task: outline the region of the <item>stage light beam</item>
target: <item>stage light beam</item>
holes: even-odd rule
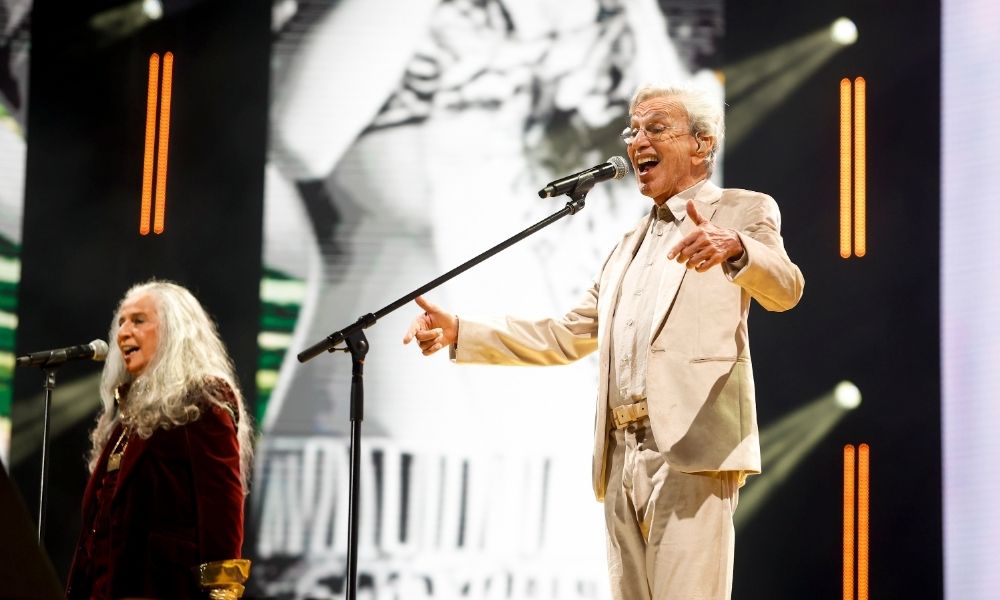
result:
[[[831,39],[831,26],[825,25],[799,37],[732,64],[724,67],[726,86],[726,99],[732,108],[727,116],[726,148],[732,149],[740,145],[754,128],[784,103],[789,96],[801,86],[839,51],[846,46]]]
[[[783,484],[816,446],[820,443],[850,410],[860,404],[861,394],[855,385],[847,381],[842,381],[832,389],[781,418],[761,430],[762,466],[762,475],[755,477],[741,490],[739,507],[734,516],[734,526],[739,529],[749,522],[764,505],[773,492]]]

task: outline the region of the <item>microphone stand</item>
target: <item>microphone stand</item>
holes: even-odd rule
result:
[[[52,396],[56,381],[55,374],[61,364],[43,366],[44,380],[43,384],[44,392],[44,406],[41,454],[40,487],[38,510],[38,540],[39,546],[44,548],[45,519],[47,502],[47,483],[49,460],[49,454],[48,450],[49,442],[50,412]]]
[[[348,545],[345,589],[347,600],[355,600],[357,591],[358,510],[360,494],[360,443],[364,404],[363,393],[363,372],[364,360],[370,346],[363,330],[372,326],[380,319],[412,301],[417,297],[435,288],[542,229],[568,215],[574,215],[584,208],[586,195],[596,182],[593,173],[580,178],[578,184],[568,194],[571,198],[562,209],[407,294],[375,312],[363,315],[352,324],[331,334],[298,354],[297,358],[302,364],[324,352],[346,351],[352,355],[352,377],[350,403],[351,436],[350,483],[348,517]],[[342,342],[346,345],[338,346]]]
[[[85,357],[96,357],[100,351],[98,360],[102,360],[107,352],[107,345],[102,341],[96,340],[89,345],[90,354],[80,353],[85,349],[81,346],[44,352],[32,353],[18,357],[15,362],[15,366],[36,366],[40,367],[44,375],[43,387],[44,391],[44,402],[41,453],[40,483],[38,509],[38,542],[40,547],[44,547],[45,520],[47,504],[47,485],[49,462],[49,437],[50,429],[52,396],[56,382],[56,372],[65,361],[75,358]],[[103,346],[103,352],[99,348],[98,343]]]

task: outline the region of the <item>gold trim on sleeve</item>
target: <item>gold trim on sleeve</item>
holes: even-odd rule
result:
[[[204,590],[208,591],[211,600],[235,600],[241,597],[244,591],[244,585],[249,576],[252,561],[245,559],[230,559],[201,564],[197,568],[199,586]]]

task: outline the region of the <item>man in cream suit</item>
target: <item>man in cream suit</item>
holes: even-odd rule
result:
[[[767,195],[739,189],[721,189],[708,181],[723,134],[721,107],[698,90],[649,86],[639,89],[631,102],[629,127],[622,133],[641,193],[655,202],[650,212],[617,244],[579,305],[559,319],[460,318],[421,298],[417,302],[425,312],[414,320],[403,341],[417,340],[425,356],[448,346],[457,362],[521,365],[561,365],[598,350],[600,367],[593,462],[593,485],[597,498],[605,503],[609,569],[613,595],[617,600],[726,599],[731,595],[734,540],[732,520],[740,487],[748,475],[760,472],[760,452],[747,324],[751,298],[772,312],[791,309],[801,297],[804,277],[784,251],[777,204]]]

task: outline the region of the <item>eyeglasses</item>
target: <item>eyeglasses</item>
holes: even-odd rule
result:
[[[640,132],[644,133],[647,139],[651,141],[662,141],[662,140],[691,134],[687,131],[679,131],[678,129],[658,123],[650,123],[637,128],[627,127],[621,132],[620,137],[626,145],[631,145],[638,137]]]

